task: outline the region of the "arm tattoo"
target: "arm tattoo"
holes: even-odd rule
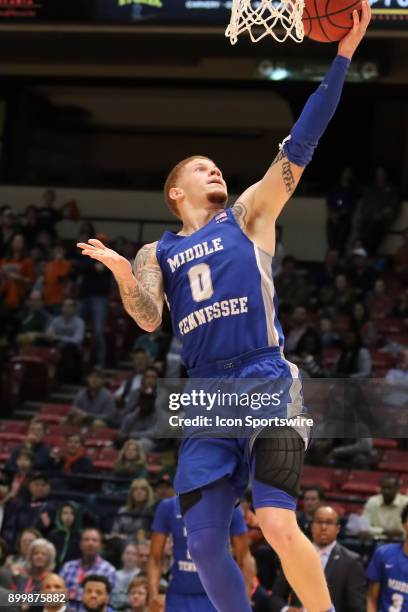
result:
[[[245,228],[246,226],[247,207],[241,202],[237,201],[231,209],[232,212],[238,224],[239,224],[241,228]]]
[[[280,150],[270,166],[273,166],[282,160],[282,177],[285,187],[286,191],[289,195],[293,193],[296,187],[296,181],[292,173],[291,164],[283,150]]]
[[[134,273],[136,280],[125,282],[122,280],[118,280],[118,284],[123,304],[127,312],[136,322],[141,328],[155,328],[160,324],[161,318],[161,310],[159,306],[160,295],[162,284],[162,276],[160,268],[157,263],[152,263],[152,255],[156,245],[147,245],[138,251],[134,265]]]

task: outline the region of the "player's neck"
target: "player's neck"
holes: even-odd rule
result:
[[[200,229],[206,225],[222,208],[218,208],[206,209],[188,209],[183,211],[183,219],[182,217],[183,225],[182,229],[178,234],[182,236],[187,236],[192,234]]]

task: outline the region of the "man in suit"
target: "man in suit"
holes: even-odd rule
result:
[[[322,506],[315,511],[311,525],[312,541],[319,555],[326,577],[329,590],[336,612],[361,612],[365,610],[366,604],[366,583],[362,561],[359,556],[338,543],[336,539],[340,530],[339,518],[337,513],[330,506]],[[302,605],[296,595],[291,589],[282,571],[276,579],[272,590],[273,612],[298,612],[303,611]]]

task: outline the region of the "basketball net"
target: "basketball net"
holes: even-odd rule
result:
[[[302,42],[304,35],[304,29],[302,21],[304,6],[304,0],[233,0],[230,23],[226,30],[225,34],[233,45],[237,42],[238,36],[247,30],[253,43],[257,42],[269,34],[278,42],[283,42],[289,37],[296,42]]]

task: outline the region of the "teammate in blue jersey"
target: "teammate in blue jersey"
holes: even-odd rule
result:
[[[173,541],[173,551],[174,561],[171,571],[171,581],[166,594],[165,612],[217,612],[210,601],[199,578],[196,567],[188,550],[186,529],[182,517],[178,498],[174,497],[161,501],[157,508],[152,527],[151,551],[148,568],[149,586],[149,601],[151,605],[158,596],[164,550],[167,537],[171,534]],[[230,530],[232,548],[237,562],[246,578],[246,573],[250,573],[250,563],[251,559],[248,546],[247,529],[241,508],[237,507],[233,512]],[[247,582],[251,581],[249,576]]]
[[[401,543],[387,544],[379,547],[374,553],[367,568],[366,575],[370,582],[367,601],[367,612],[408,612],[408,505],[406,505],[401,512],[401,518],[405,534],[405,541]]]
[[[84,254],[104,264],[114,273],[125,309],[141,328],[151,332],[160,325],[164,300],[168,303],[175,332],[183,345],[183,361],[192,379],[244,381],[252,391],[256,389],[255,379],[272,382],[282,394],[279,410],[271,407],[271,416],[294,416],[302,413],[302,396],[297,369],[284,358],[282,333],[277,314],[277,301],[272,278],[272,262],[275,246],[275,224],[278,216],[295,189],[338,104],[350,60],[364,35],[371,17],[369,3],[363,0],[361,14],[353,10],[353,27],[339,43],[337,55],[317,91],[310,97],[289,136],[284,140],[274,161],[261,180],[248,188],[230,209],[226,209],[229,194],[221,171],[211,159],[196,155],[180,162],[170,173],[165,184],[165,198],[174,213],[181,219],[182,229],[177,234],[166,232],[158,243],[146,245],[138,252],[133,270],[127,260],[95,239],[77,245]],[[312,544],[298,528],[295,513],[297,494],[307,436],[303,430],[280,427],[255,432],[251,437],[188,437],[182,442],[175,483],[188,536],[188,548],[207,594],[218,612],[251,612],[243,576],[228,551],[229,528],[236,500],[243,492],[251,475],[253,503],[264,536],[277,553],[288,581],[308,612],[325,612],[333,609],[320,561]]]

